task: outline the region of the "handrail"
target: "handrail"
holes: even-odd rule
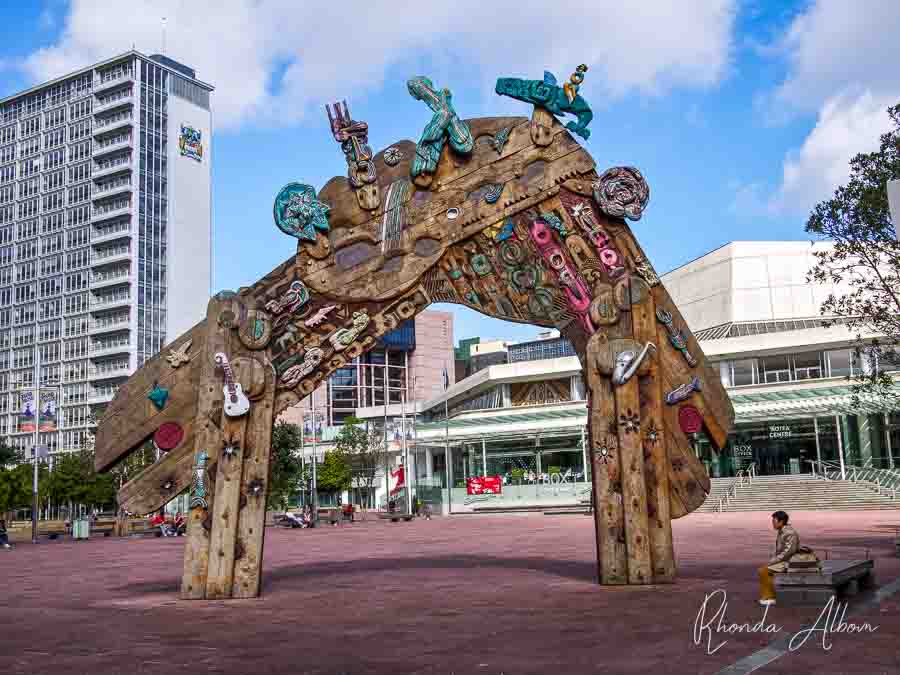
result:
[[[745,470],[742,469],[738,471],[723,498],[719,498],[718,511],[720,512],[724,511],[723,504],[723,500],[726,507],[732,497],[736,496],[738,486],[742,487],[745,474]]]

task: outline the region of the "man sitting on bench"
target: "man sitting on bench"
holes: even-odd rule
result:
[[[796,553],[799,547],[799,536],[793,527],[788,525],[789,517],[785,511],[776,511],[772,516],[772,526],[777,532],[775,551],[774,555],[765,566],[759,568],[758,572],[759,576],[760,598],[759,603],[763,605],[776,605],[774,579],[774,574],[786,572],[790,558]]]

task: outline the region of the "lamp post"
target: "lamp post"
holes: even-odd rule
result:
[[[41,403],[41,389],[59,391],[60,386],[49,381],[45,384],[40,384],[39,357],[36,361],[36,367],[39,382],[38,386],[25,386],[17,385],[16,390],[20,392],[34,392],[33,398],[34,402],[34,425],[32,443],[33,476],[32,491],[32,543],[38,544],[38,493],[39,459],[46,458],[50,449],[38,446],[40,427]],[[58,401],[58,395],[53,398]]]
[[[323,409],[313,406],[313,399],[311,394],[310,399],[310,409],[309,411],[312,416],[313,446],[312,471],[312,481],[311,496],[313,516],[313,527],[317,527],[319,519],[318,507],[317,484],[317,460],[318,438],[316,422],[320,412]]]

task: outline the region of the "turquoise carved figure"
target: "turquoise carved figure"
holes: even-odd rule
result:
[[[556,78],[552,73],[545,71],[543,80],[527,80],[516,78],[499,78],[496,83],[495,92],[499,95],[507,96],[545,109],[556,116],[573,115],[577,118],[577,122],[569,121],[565,126],[571,131],[586,140],[590,137],[590,131],[587,127],[593,118],[593,114],[589,105],[578,93],[571,100],[562,87],[558,86]]]
[[[408,91],[413,98],[423,101],[435,113],[424,130],[416,149],[416,155],[411,164],[411,176],[416,184],[424,187],[428,186],[435,171],[444,145],[448,139],[452,149],[460,154],[467,155],[471,153],[474,147],[474,140],[468,125],[459,118],[452,104],[452,93],[447,89],[437,91],[429,78],[419,76],[407,82]]]
[[[317,199],[316,192],[312,186],[300,183],[290,183],[279,191],[275,200],[273,213],[276,226],[285,233],[301,240],[316,241],[316,230],[329,231],[328,215],[331,207]]]

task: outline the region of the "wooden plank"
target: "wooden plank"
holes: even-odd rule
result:
[[[644,448],[645,481],[647,490],[647,508],[653,579],[653,583],[669,583],[674,581],[676,571],[672,533],[669,479],[669,455],[664,431],[663,396],[658,354],[654,354],[650,360],[649,373],[639,379],[641,416]],[[643,302],[632,304],[631,311],[635,339],[642,343],[653,342],[659,348],[659,339],[652,295],[648,294]]]
[[[627,550],[628,582],[632,584],[649,584],[653,577],[651,558],[642,439],[639,390],[637,379],[633,377],[620,386],[613,385],[617,416],[619,420],[618,433],[625,533]]]
[[[121,486],[117,494],[117,502],[120,507],[133,514],[148,514],[157,510],[190,486],[191,480],[191,469],[194,457],[194,439],[193,428],[194,420],[190,420],[188,424],[190,428],[185,430],[185,437],[179,446],[163,455],[161,459],[143,470],[128,482]]]
[[[615,403],[610,380],[601,374],[595,364],[600,352],[606,348],[607,335],[597,332],[588,340],[585,373],[589,396],[589,432],[592,454],[592,476],[598,568],[598,577],[601,584],[627,584],[628,572],[624,517],[621,495],[621,468],[615,424]]]
[[[270,464],[272,428],[275,415],[274,402],[276,392],[274,370],[266,363],[264,374],[264,392],[252,406],[248,428],[246,435],[241,484],[243,496],[237,533],[233,580],[231,598],[250,598],[259,596],[261,586],[261,575],[264,545],[266,505],[271,470]],[[263,483],[262,491],[255,489],[259,482]]]
[[[215,373],[214,353],[225,350],[227,344],[226,336],[231,329],[217,320],[225,304],[216,297],[208,303],[207,316],[208,333],[197,372],[196,388],[198,392],[197,415],[195,431],[194,458],[201,451],[206,452],[211,459],[217,456],[217,443],[221,443],[221,432],[216,422],[218,416],[215,410],[222,410],[224,395]],[[207,517],[215,507],[215,467],[208,467],[207,487],[212,494],[207,500],[207,509],[199,506],[190,509],[185,544],[181,596],[185,599],[201,599],[205,597],[209,562],[209,536]]]
[[[216,500],[213,508],[209,544],[209,561],[205,595],[206,599],[223,599],[231,597],[231,589],[233,581],[235,547],[240,504],[241,490],[242,459],[246,444],[245,440],[250,414],[234,420],[223,416],[222,445],[215,450],[218,457],[215,485]],[[224,452],[224,446],[239,448],[237,455]]]
[[[95,442],[95,468],[99,471],[106,471],[121,459],[142,446],[162,423],[169,421],[182,423],[196,415],[196,389],[189,395],[196,382],[195,357],[204,350],[206,326],[205,321],[197,324],[186,334],[175,340],[158,355],[146,363],[123,384],[106,410],[98,427]],[[172,349],[178,349],[189,340],[193,341],[189,353],[191,361],[174,369],[165,358]],[[156,382],[162,387],[170,390],[170,397],[163,409],[159,410],[146,398]]]

